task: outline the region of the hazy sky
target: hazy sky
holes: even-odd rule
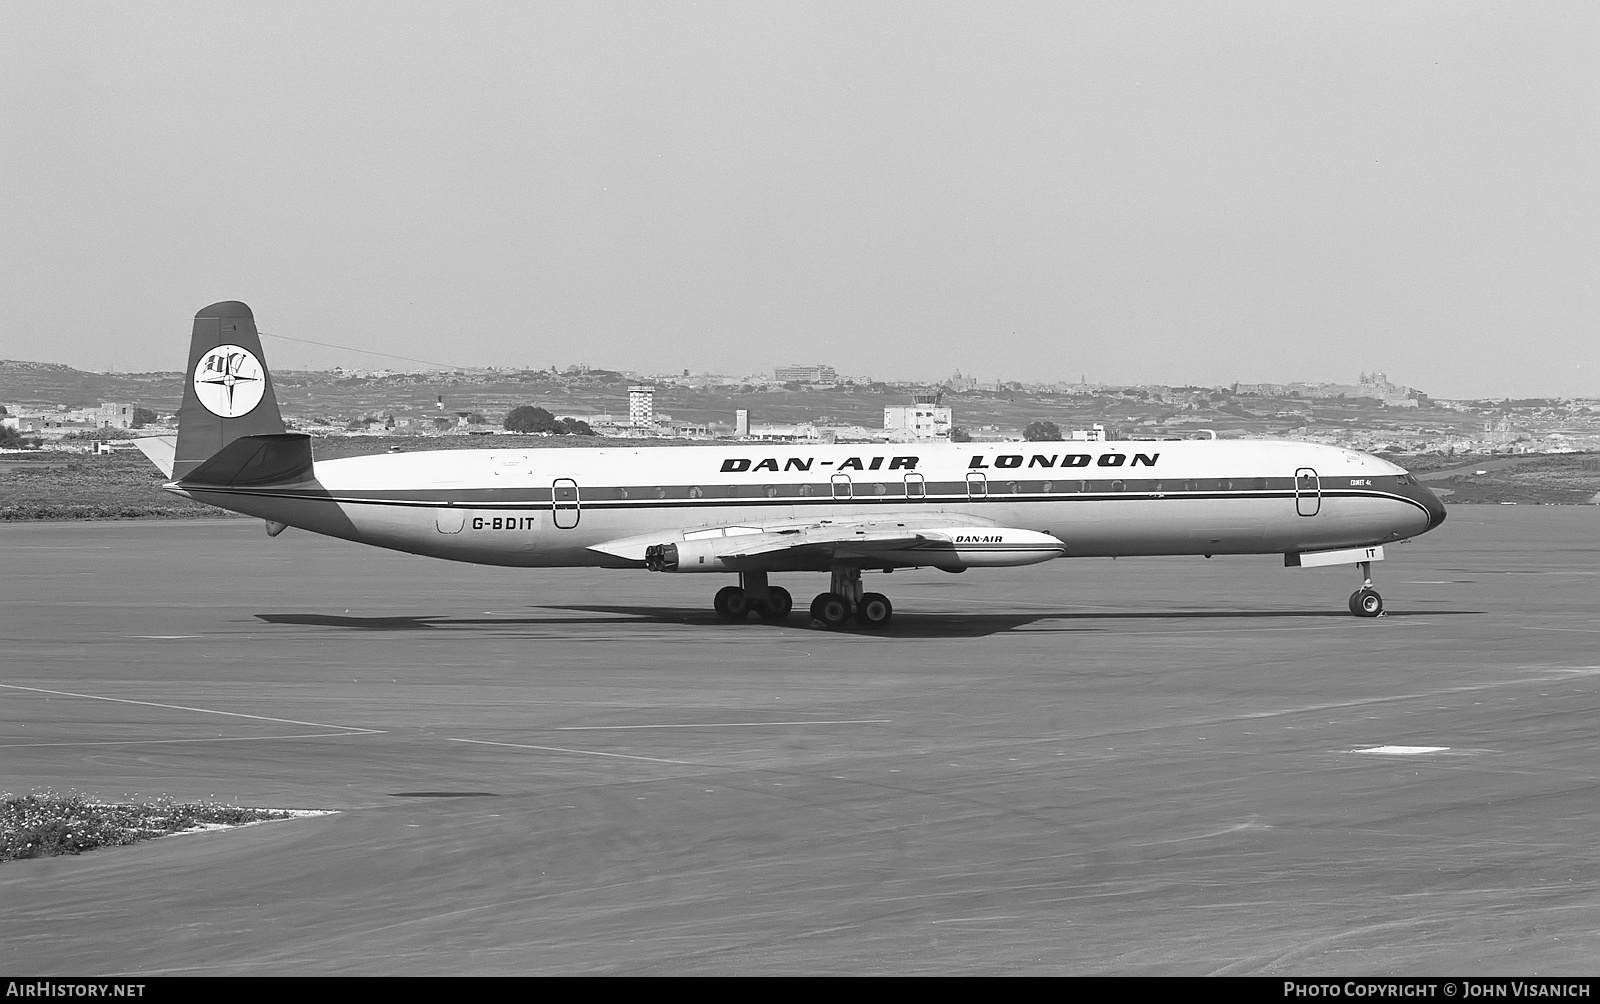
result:
[[[82,3],[0,0],[0,356],[131,370],[181,368],[191,315],[213,300],[244,299],[265,331],[464,365],[589,365],[641,370],[767,371],[786,362],[826,362],[849,374],[935,380],[958,368],[986,379],[1188,383],[1352,379],[1372,367],[1440,396],[1600,395],[1600,3],[1567,3],[717,3]],[[385,365],[383,360],[267,339],[273,366]]]

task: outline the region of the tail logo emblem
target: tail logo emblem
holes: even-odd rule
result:
[[[193,385],[200,403],[211,413],[224,418],[234,418],[248,414],[258,405],[265,392],[265,376],[263,367],[255,355],[246,348],[224,343],[204,353],[193,375]]]

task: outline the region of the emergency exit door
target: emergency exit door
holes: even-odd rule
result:
[[[1320,479],[1316,471],[1310,468],[1299,468],[1295,473],[1294,485],[1296,510],[1298,515],[1308,517],[1317,515],[1320,510]]]
[[[574,480],[566,478],[554,480],[552,488],[552,507],[553,523],[557,528],[569,529],[577,527],[580,517],[580,495],[578,486]]]

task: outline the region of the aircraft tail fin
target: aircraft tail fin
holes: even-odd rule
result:
[[[284,435],[285,431],[251,309],[242,302],[226,301],[206,306],[195,315],[175,450],[168,476],[181,480],[240,437]]]

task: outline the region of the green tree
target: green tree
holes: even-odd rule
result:
[[[523,433],[542,433],[565,434],[565,430],[548,410],[536,406],[522,405],[511,410],[504,419],[503,426],[508,431]]]
[[[1024,439],[1031,442],[1046,441],[1062,441],[1062,434],[1060,429],[1054,422],[1044,421],[1036,421],[1029,424],[1024,431]]]
[[[571,435],[592,436],[597,435],[586,422],[571,418],[564,418],[559,420],[564,432]]]
[[[965,443],[972,441],[970,433],[962,427],[954,426],[951,428],[950,438],[952,442]]]

